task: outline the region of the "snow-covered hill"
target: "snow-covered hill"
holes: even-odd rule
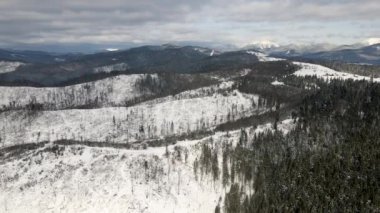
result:
[[[241,71],[208,74],[203,87],[184,91],[171,88],[175,93],[162,97],[156,94],[145,80],[161,81],[160,74],[151,74],[149,78],[147,74],[123,75],[73,86],[50,88],[18,87],[0,87],[0,104],[10,108],[0,112],[0,212],[191,212],[214,212],[216,206],[223,203],[224,195],[230,186],[223,185],[220,177],[215,179],[207,174],[198,174],[195,164],[201,157],[203,144],[211,144],[218,165],[222,168],[222,145],[227,143],[232,146],[237,146],[244,131],[247,141],[252,142],[260,132],[274,131],[272,121],[268,123],[275,107],[268,109],[269,96],[254,94],[255,90],[243,92],[238,90],[244,78],[254,71],[248,68]],[[111,145],[130,144],[133,149],[140,146],[141,150],[94,147],[80,145],[61,145],[65,142],[100,142]],[[294,128],[294,119],[288,119],[277,123],[277,130],[287,133]],[[97,73],[126,68],[124,63],[115,66],[98,67]],[[262,61],[274,61],[279,60],[260,53],[247,51],[244,55],[253,53]],[[224,132],[215,132],[218,126],[227,123],[231,125],[240,124]],[[260,86],[274,88],[270,84],[280,87],[285,84],[274,79]],[[25,107],[31,104],[42,104],[48,107],[35,110]],[[23,147],[28,147],[30,143],[36,143],[41,147],[22,151]],[[195,79],[189,75],[182,78],[197,86]],[[129,101],[146,96],[150,97],[131,104],[125,104]],[[167,149],[162,141],[174,141],[175,145],[169,145]],[[250,124],[257,114],[259,124]],[[16,154],[9,152],[2,150],[16,150]],[[150,88],[143,89],[144,81]],[[281,108],[287,104],[281,102]]]
[[[0,109],[22,109],[31,104],[31,103],[44,105],[44,109],[57,110],[72,108],[93,108],[106,107],[125,106],[138,99],[143,97],[146,99],[154,98],[157,94],[149,89],[143,87],[140,83],[149,78],[157,83],[163,80],[156,74],[133,74],[129,75],[122,75],[111,77],[101,80],[71,86],[61,87],[45,87],[41,88],[33,87],[14,87],[0,86]],[[220,81],[220,83],[192,90],[188,90],[175,95],[174,98],[178,99],[183,98],[189,98],[209,96],[216,92],[220,92],[231,89],[235,83],[228,78],[224,79],[217,77],[211,77],[215,82]],[[161,101],[165,99],[158,99],[154,101]],[[240,73],[241,76],[247,73]],[[173,98],[171,95],[167,98]],[[186,78],[188,76],[182,75]]]
[[[257,56],[258,60],[262,62],[273,61],[279,61],[284,60],[279,58],[270,57],[267,55],[263,53],[255,51],[246,51],[247,54],[249,54]]]
[[[297,62],[292,62],[295,64],[301,67],[299,70],[294,73],[294,75],[302,77],[307,76],[315,76],[326,80],[337,79],[346,80],[350,79],[355,80],[363,80],[370,81],[371,79],[370,77],[347,73],[343,72],[339,72],[329,68],[319,65],[307,63]],[[374,78],[373,81],[376,82],[380,82],[380,78]]]
[[[19,66],[24,65],[24,63],[18,62],[1,61],[0,62],[0,73],[4,73],[11,72],[15,71]]]
[[[73,212],[213,212],[217,204],[223,202],[223,197],[228,188],[223,187],[220,178],[215,180],[210,176],[196,173],[194,169],[194,161],[200,158],[202,144],[214,141],[219,157],[218,163],[221,168],[221,143],[237,144],[242,130],[211,133],[199,140],[183,141],[176,141],[176,145],[168,145],[168,155],[165,147],[149,147],[144,150],[130,150],[111,148],[89,147],[77,145],[54,145],[55,141],[62,139],[79,141],[121,143],[131,143],[184,135],[201,131],[213,130],[217,125],[266,112],[267,108],[259,108],[259,95],[241,93],[236,89],[237,82],[231,78],[219,79],[221,83],[139,103],[128,107],[109,107],[146,94],[135,84],[146,75],[123,75],[80,85],[58,88],[2,87],[0,93],[0,103],[6,105],[14,101],[24,106],[33,99],[37,102],[57,106],[57,110],[51,111],[10,110],[0,113],[0,148],[29,143],[50,142],[35,150],[30,150],[3,161],[6,157],[0,155],[0,212],[58,212],[62,211]],[[267,131],[273,131],[272,122],[254,127],[245,128],[249,140],[253,139],[255,134]],[[60,110],[70,104],[77,105],[90,103],[98,98],[103,108],[89,109],[74,109]],[[286,134],[294,125],[292,119],[278,123],[278,129]],[[246,69],[241,75],[251,72]]]
[[[0,108],[3,106],[15,105],[17,107],[23,107],[28,104],[33,100],[35,103],[39,103],[55,109],[61,109],[63,108],[80,106],[97,103],[103,106],[116,106],[125,105],[126,102],[143,95],[149,95],[146,91],[143,93],[136,87],[136,83],[140,80],[145,78],[148,75],[142,74],[135,74],[133,75],[123,75],[112,77],[102,80],[70,86],[64,87],[41,88],[27,87],[0,87]],[[157,75],[151,74],[152,79],[157,78]]]
[[[32,152],[21,159],[3,164],[0,173],[2,180],[0,184],[0,212],[7,212],[115,212],[212,212],[219,200],[221,193],[221,187],[214,187],[210,179],[206,177],[201,181],[197,181],[194,176],[192,165],[193,160],[196,154],[194,148],[183,146],[175,146],[183,151],[181,158],[173,154],[168,158],[164,157],[165,148],[142,151],[133,151],[113,149],[75,146],[71,147],[61,147],[58,156],[47,148],[43,148],[38,151]],[[168,151],[173,152],[174,147],[170,146]]]
[[[196,174],[194,168],[194,161],[199,158],[201,145],[214,140],[218,156],[218,163],[221,169],[221,143],[237,144],[241,130],[228,132],[218,132],[214,135],[199,140],[187,141],[180,141],[175,145],[169,145],[167,151],[165,147],[151,148],[144,150],[128,150],[108,148],[93,148],[82,146],[65,146],[47,145],[36,150],[28,151],[14,161],[1,162],[0,180],[0,212],[115,212],[181,212],[213,212],[217,204],[223,201],[223,196],[228,187],[224,188],[220,178],[214,179],[207,175]],[[259,125],[256,129],[250,128],[246,129],[249,137],[261,132],[273,130],[270,124]],[[294,125],[291,119],[279,123],[279,129],[285,133],[292,129]]]
[[[40,111],[32,113],[28,111],[16,111],[4,112],[0,114],[0,135],[4,146],[8,146],[23,143],[47,141],[53,141],[61,139],[83,140],[92,141],[126,143],[143,140],[161,138],[167,136],[180,135],[196,131],[204,130],[212,128],[219,124],[266,111],[268,109],[260,109],[256,107],[260,96],[241,93],[236,90],[225,94],[215,94],[211,96],[183,99],[172,98],[152,104],[142,104],[125,108],[120,107],[82,110]]]

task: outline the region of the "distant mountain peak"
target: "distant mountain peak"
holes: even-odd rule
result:
[[[363,42],[369,45],[379,44],[380,42],[380,38],[369,38]]]
[[[117,51],[120,49],[114,48],[107,48],[106,51],[112,52]]]
[[[280,46],[279,44],[269,40],[262,40],[258,41],[255,41],[248,45],[246,46],[252,48],[257,48],[262,50],[264,49],[279,48]]]

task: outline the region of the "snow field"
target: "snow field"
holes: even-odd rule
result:
[[[319,65],[307,63],[297,62],[292,62],[296,65],[300,66],[302,68],[294,73],[294,75],[301,77],[308,76],[314,76],[330,81],[328,80],[337,79],[346,80],[350,79],[355,80],[363,80],[370,81],[371,79],[370,77],[347,73],[341,72],[336,71],[326,67]],[[376,82],[380,82],[380,78],[374,78],[373,81]]]
[[[137,82],[147,76],[143,74],[136,74],[134,75],[121,75],[97,81],[70,86],[64,87],[39,88],[31,87],[0,87],[0,106],[7,106],[14,101],[16,106],[22,107],[28,104],[33,98],[38,103],[50,105],[58,109],[70,106],[79,106],[97,101],[105,106],[120,105],[135,98],[144,95],[135,86]],[[155,79],[158,75],[152,75]]]
[[[61,139],[68,139],[82,141],[90,141],[124,143],[160,138],[184,134],[200,130],[205,130],[213,128],[220,124],[238,119],[244,117],[264,112],[268,109],[253,107],[257,105],[258,99],[258,95],[245,94],[235,90],[227,94],[214,94],[210,96],[186,99],[170,100],[153,104],[142,104],[125,108],[120,107],[79,110],[41,111],[30,114],[28,111],[16,111],[4,112],[0,114],[0,136],[2,139],[2,146],[9,146],[22,143],[26,143],[48,141],[55,141]]]
[[[28,157],[26,161],[22,160],[6,163],[0,173],[4,180],[1,184],[0,205],[1,211],[8,212],[212,212],[217,203],[220,192],[211,185],[204,178],[204,182],[195,180],[191,162],[172,156],[168,158],[164,157],[162,148],[160,155],[150,154],[137,154],[133,152],[121,150],[93,148],[75,146],[67,147],[59,157],[50,152],[44,152]],[[183,148],[184,152],[192,153],[188,148]]]
[[[201,144],[213,142],[214,146],[218,153],[219,168],[222,168],[222,143],[231,143],[236,145],[240,136],[240,130],[227,132],[218,132],[201,140],[185,141],[180,141],[175,145],[168,146],[169,157],[165,157],[166,147],[149,148],[145,150],[128,150],[109,148],[95,148],[80,146],[67,146],[58,152],[46,151],[53,146],[48,144],[37,150],[28,151],[23,157],[17,160],[2,163],[0,190],[0,211],[5,212],[156,212],[213,212],[219,201],[223,202],[224,189],[220,179],[215,181],[210,176],[194,175],[193,161],[200,156]],[[245,128],[250,141],[253,135],[265,131],[274,131],[269,123],[253,128]],[[285,133],[294,127],[292,120],[288,119],[279,123],[278,128]]]
[[[0,73],[4,73],[11,72],[15,71],[19,66],[24,65],[24,63],[18,62],[12,62],[4,61],[0,61]]]

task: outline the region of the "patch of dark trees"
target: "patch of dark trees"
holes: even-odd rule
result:
[[[23,153],[43,147],[44,147],[47,142],[43,142],[39,143],[35,143],[21,144],[3,148],[0,149],[0,162],[10,161],[16,158],[18,158],[22,157]]]
[[[203,74],[194,74],[190,75],[176,74],[164,72],[165,73],[157,73],[158,78],[156,79],[149,74],[144,78],[138,81],[136,87],[143,93],[155,94],[151,97],[148,98],[151,99],[162,97],[170,95],[175,95],[179,93],[184,91],[197,89],[203,87],[214,85],[219,83],[219,81],[210,77],[210,76]]]
[[[288,81],[293,81],[291,74],[295,72],[299,68],[288,61],[276,61],[272,62],[260,63],[255,66],[251,66],[250,68],[252,71],[245,76],[239,78],[239,84],[238,88],[241,92],[257,94],[268,101],[268,105],[272,105],[276,102],[281,102],[281,103],[298,101],[302,98],[301,93],[305,92],[303,88],[299,85],[294,86],[286,82],[285,86],[272,85],[271,83],[275,81],[275,80],[284,82],[285,78]]]
[[[256,134],[252,140],[248,141],[242,129],[241,139],[236,147],[223,142],[221,177],[224,185],[227,189],[224,199],[216,208],[216,213],[223,207],[225,212],[341,212],[376,212],[380,210],[380,132],[377,128],[380,124],[380,85],[368,82],[340,81],[333,81],[328,84],[319,84],[320,89],[303,98],[298,111],[298,121],[294,130],[285,135],[278,131]],[[197,161],[198,167],[210,168],[210,163],[215,156],[209,155],[215,151],[202,148],[203,156],[207,156],[208,162]]]

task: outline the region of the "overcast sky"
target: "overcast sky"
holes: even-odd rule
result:
[[[0,0],[0,46],[22,43],[37,44],[72,43],[116,44],[121,43],[151,44],[171,42],[194,41],[229,44],[240,46],[256,41],[269,40],[279,43],[314,43],[325,42],[343,44],[353,43],[373,37],[380,37],[380,0],[236,0],[115,0]]]

